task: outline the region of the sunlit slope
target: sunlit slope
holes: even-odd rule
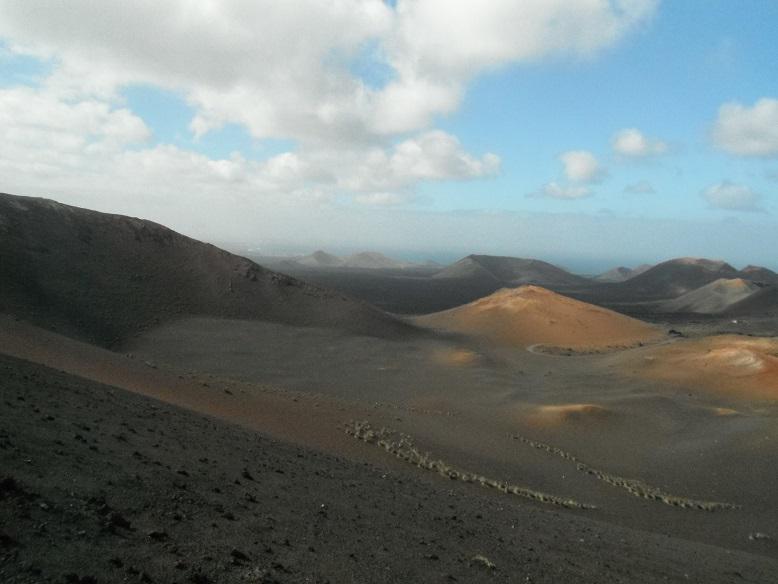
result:
[[[659,347],[651,347],[637,354],[619,356],[618,361],[625,373],[648,378],[674,382],[684,385],[723,393],[731,397],[744,397],[774,400],[778,399],[778,339],[740,336],[736,335],[717,335],[717,336],[682,341]]]
[[[698,288],[679,297],[662,303],[660,307],[660,311],[677,313],[684,312],[702,314],[716,314],[723,313],[739,302],[748,298],[760,290],[761,286],[753,282],[739,278],[724,279],[722,278]]]
[[[506,345],[525,347],[538,344],[576,350],[596,350],[630,346],[659,339],[662,335],[661,331],[651,325],[615,312],[566,297],[537,286],[523,286],[516,289],[502,289],[489,296],[460,307],[429,315],[418,317],[415,321],[421,325],[443,330],[473,335]]]

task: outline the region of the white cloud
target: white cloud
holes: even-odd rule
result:
[[[607,176],[607,172],[600,164],[597,159],[591,152],[583,150],[575,150],[562,153],[559,158],[563,165],[565,177],[569,183],[565,185],[555,181],[549,182],[538,191],[527,196],[542,198],[550,198],[562,200],[572,200],[584,198],[593,194],[588,185],[601,182]]]
[[[6,51],[45,59],[50,70],[37,86],[0,89],[0,170],[5,190],[54,196],[104,209],[143,214],[160,220],[177,216],[182,207],[209,220],[216,200],[247,201],[277,205],[325,203],[344,196],[366,204],[390,204],[411,196],[418,182],[475,179],[496,175],[501,167],[498,155],[469,153],[456,137],[434,129],[435,118],[456,111],[472,78],[496,68],[552,57],[588,58],[611,46],[651,17],[659,0],[497,0],[470,3],[439,0],[398,0],[395,7],[382,0],[298,0],[291,3],[274,0],[164,1],[85,0],[26,2],[0,0],[0,39]],[[137,114],[127,109],[121,92],[131,85],[146,85],[180,94],[195,111],[188,127],[196,138],[231,122],[245,127],[253,138],[292,139],[298,148],[258,162],[238,156],[218,160],[171,144],[146,145],[152,133]],[[388,70],[387,82],[372,83],[353,72],[352,63],[363,57],[367,46],[370,58]],[[593,182],[598,172],[572,170],[576,181]],[[569,195],[582,196],[580,187],[559,187]]]
[[[618,0],[608,1],[576,0],[494,0],[479,2],[452,2],[448,0],[398,0],[393,28],[385,43],[387,58],[397,73],[397,78],[378,97],[384,109],[392,110],[400,120],[387,116],[395,122],[387,127],[387,131],[403,131],[413,124],[428,124],[433,114],[450,112],[458,106],[465,84],[479,73],[510,64],[535,61],[552,55],[588,57],[612,45],[636,27],[650,19],[658,4],[658,0]],[[385,118],[378,117],[378,125]]]
[[[278,137],[305,140],[336,139],[356,132],[364,134],[368,90],[348,70],[348,64],[365,42],[385,37],[392,30],[393,11],[380,0],[339,0],[335,2],[304,0],[288,3],[269,0],[227,0],[219,2],[191,2],[184,0],[122,2],[118,0],[105,0],[98,6],[88,0],[74,0],[68,3],[20,4],[10,1],[0,2],[0,34],[32,54],[55,58],[60,65],[48,83],[51,89],[68,96],[90,93],[104,97],[114,96],[124,85],[135,83],[149,84],[181,92],[198,111],[191,127],[201,133],[229,122],[244,124],[255,137]]]
[[[17,175],[38,176],[44,181],[63,172],[91,174],[94,170],[90,161],[96,158],[109,158],[122,152],[127,145],[143,144],[152,134],[142,120],[125,109],[116,109],[103,102],[91,99],[75,102],[69,102],[28,87],[0,89],[0,146],[0,174],[6,181]]]
[[[478,160],[462,150],[461,143],[453,136],[441,131],[429,131],[414,139],[404,141],[396,147],[390,161],[390,167],[397,176],[406,176],[421,179],[466,179],[494,175],[500,168],[500,159],[496,154],[488,153]]]
[[[397,24],[389,44],[389,53],[403,75],[409,70],[434,78],[466,78],[481,70],[492,68],[511,62],[535,60],[551,54],[567,54],[590,55],[616,42],[627,32],[651,16],[658,2],[653,0],[626,0],[604,1],[576,0],[495,0],[480,2],[451,2],[447,0],[399,0],[397,4]]]
[[[661,140],[648,138],[642,132],[635,128],[627,128],[619,131],[612,139],[612,145],[615,152],[620,155],[633,158],[642,158],[659,155],[665,153],[668,148],[667,144]]]
[[[482,71],[505,65],[535,60],[552,54],[589,56],[612,45],[652,15],[659,0],[533,0],[518,2],[510,0],[470,3],[441,0],[398,0],[396,9],[381,0],[299,0],[293,3],[270,0],[223,0],[219,2],[101,0],[98,7],[91,0],[33,3],[0,0],[0,36],[7,38],[14,49],[57,60],[59,67],[48,83],[59,92],[70,95],[88,93],[109,97],[129,83],[147,83],[182,92],[198,111],[191,128],[200,134],[229,122],[244,124],[255,137],[277,137],[308,141],[365,140],[374,135],[410,132],[428,127],[435,116],[456,110],[468,82]],[[349,71],[349,64],[368,42],[378,43],[377,58],[383,58],[395,77],[384,88],[373,89]]]
[[[398,193],[385,192],[383,193],[373,193],[362,195],[358,195],[355,197],[355,201],[361,204],[367,205],[384,206],[393,206],[405,204],[412,200],[413,197],[406,194]]]
[[[594,155],[591,152],[582,150],[564,152],[559,157],[564,166],[564,173],[568,180],[580,183],[594,183],[602,181],[606,175],[606,171],[601,166]]]
[[[296,152],[285,152],[261,161],[248,160],[237,154],[228,159],[214,159],[176,146],[161,144],[150,148],[143,145],[151,134],[143,121],[125,109],[113,109],[106,103],[95,99],[67,101],[47,90],[19,87],[0,90],[0,146],[0,174],[4,180],[3,188],[10,189],[15,184],[24,191],[36,185],[57,193],[82,180],[85,190],[103,184],[103,191],[129,197],[133,192],[160,193],[160,201],[169,195],[174,202],[182,197],[218,195],[224,189],[274,202],[280,200],[320,202],[333,199],[340,194],[361,197],[360,202],[390,204],[385,193],[410,191],[418,181],[465,180],[487,177],[499,172],[500,158],[490,152],[478,158],[466,152],[456,137],[441,131],[427,131],[391,146],[325,148],[305,147]]]
[[[500,160],[498,156],[488,153],[479,158],[467,153],[455,136],[436,130],[422,133],[390,147],[374,146],[360,149],[344,147],[338,149],[302,148],[299,152],[282,154],[267,161],[263,167],[273,176],[286,176],[290,185],[316,184],[321,187],[348,194],[366,194],[404,191],[421,181],[468,180],[492,176],[499,172]]]
[[[553,181],[548,183],[538,192],[530,194],[531,197],[544,197],[565,200],[572,200],[584,198],[592,195],[591,191],[588,187],[580,185],[562,185]]]
[[[733,183],[729,181],[723,181],[723,182],[710,186],[702,192],[702,196],[709,204],[712,208],[725,210],[748,211],[755,212],[765,210],[760,206],[761,196],[747,186]]]
[[[715,145],[728,153],[743,156],[778,156],[778,99],[762,98],[755,103],[753,107],[748,107],[734,102],[725,104],[720,107],[713,131],[712,136]]]
[[[624,187],[624,192],[630,194],[655,194],[656,190],[650,182],[645,180],[642,180],[628,185]]]
[[[29,140],[33,142],[41,141],[44,134],[51,140],[63,139],[69,143],[76,140],[72,145],[78,147],[88,146],[96,141],[116,146],[142,142],[150,138],[150,131],[141,119],[125,109],[117,109],[104,102],[96,100],[65,101],[46,93],[27,87],[17,87],[9,89],[0,89],[0,123],[6,126],[12,125],[19,133],[9,140],[7,134],[2,142]]]

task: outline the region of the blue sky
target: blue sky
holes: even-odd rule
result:
[[[424,190],[435,199],[436,207],[484,208],[489,206],[536,211],[571,210],[571,202],[537,198],[522,199],[518,194],[532,192],[549,179],[561,175],[558,153],[571,149],[589,149],[608,165],[609,178],[596,188],[597,195],[572,202],[576,211],[595,213],[604,210],[636,216],[697,219],[722,213],[709,207],[699,194],[705,187],[725,179],[746,183],[765,195],[765,204],[774,214],[776,184],[767,180],[767,171],[778,166],[778,161],[728,156],[710,145],[710,133],[720,104],[732,101],[752,104],[761,97],[778,94],[778,46],[771,33],[778,22],[778,3],[749,1],[743,2],[686,2],[664,3],[654,19],[642,30],[616,48],[590,60],[552,60],[528,66],[516,66],[479,78],[472,86],[462,110],[441,122],[440,127],[461,137],[466,145],[477,150],[491,149],[503,157],[503,173],[484,186],[489,198],[470,197],[474,185],[446,185],[449,196],[438,196],[444,191],[438,184]],[[636,127],[669,143],[670,154],[650,160],[619,161],[611,149],[611,137],[621,128]],[[623,188],[643,180],[649,181],[657,192],[649,196],[625,195]]]
[[[695,254],[778,267],[771,250],[778,247],[778,55],[778,4],[764,0],[659,2],[655,0],[618,0],[520,3],[501,0],[461,6],[436,0],[344,1],[340,5],[314,0],[287,3],[228,0],[218,5],[106,1],[98,12],[85,0],[46,7],[0,0],[0,127],[7,139],[0,149],[0,190],[155,219],[196,237],[254,247],[272,253],[328,247],[334,250],[379,249],[403,256],[449,258],[472,251],[547,258],[581,270]]]

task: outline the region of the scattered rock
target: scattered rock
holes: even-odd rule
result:
[[[64,579],[67,584],[97,584],[97,580],[94,576],[88,575],[80,576],[75,573],[68,573],[64,575]]]
[[[232,549],[230,554],[233,559],[233,563],[237,563],[249,561],[249,557],[241,551],[237,549]]]
[[[189,582],[196,584],[213,584],[213,581],[206,575],[200,572],[192,573],[188,578]]]
[[[492,570],[496,570],[496,565],[484,555],[478,554],[470,558],[471,565],[479,566],[485,569]]]
[[[0,549],[7,549],[13,547],[15,547],[19,545],[17,541],[13,538],[2,532],[0,532]]]
[[[765,533],[761,532],[753,532],[747,537],[751,541],[756,541],[763,540],[761,541],[767,540],[771,540],[772,538],[771,536]]]
[[[111,530],[115,528],[131,529],[131,525],[130,521],[126,519],[123,515],[116,511],[110,511],[106,516],[104,520],[104,526]]]
[[[147,534],[149,538],[155,541],[164,541],[169,538],[168,534],[163,530],[153,530]]]
[[[256,567],[254,567],[243,574],[243,579],[249,582],[254,582],[258,584],[282,584],[282,582],[274,571]]]
[[[26,493],[13,477],[7,476],[0,479],[0,500],[1,500],[7,497],[18,496],[24,495]]]

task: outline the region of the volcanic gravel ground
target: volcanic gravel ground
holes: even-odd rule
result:
[[[359,582],[776,582],[778,563],[767,558],[620,528],[531,505],[506,503],[460,491],[447,482],[430,482],[271,440],[256,433],[104,385],[97,384],[21,360],[0,356],[0,581],[5,583],[180,582],[334,583]]]

